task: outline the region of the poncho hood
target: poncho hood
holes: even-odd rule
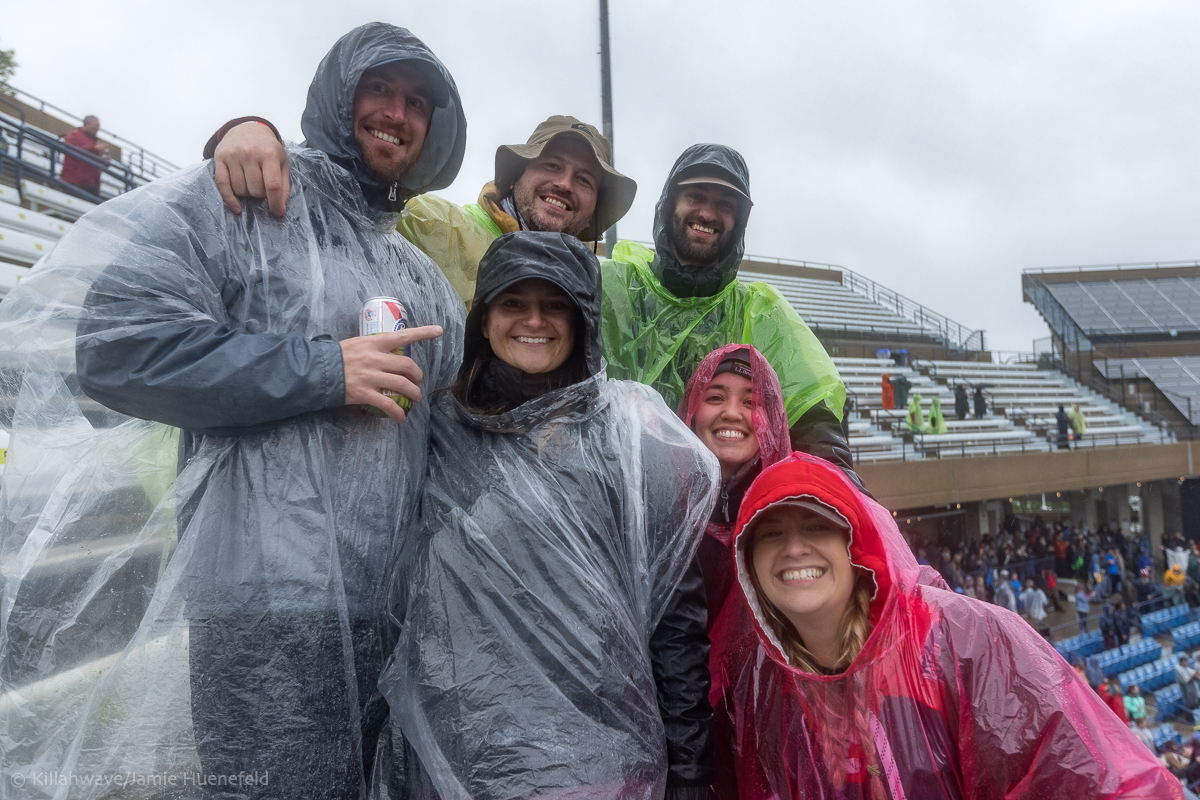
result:
[[[600,267],[596,256],[577,238],[560,233],[519,231],[501,236],[492,243],[479,265],[475,293],[470,312],[467,317],[464,353],[460,377],[469,371],[483,349],[482,321],[488,303],[506,288],[526,279],[543,279],[555,284],[572,299],[576,308],[575,350],[570,359],[582,358],[586,376],[594,376],[603,371],[600,330]]]
[[[777,375],[765,358],[752,345],[733,343],[716,349],[702,360],[689,380],[677,413],[688,427],[694,430],[693,423],[697,411],[702,403],[704,394],[721,364],[730,354],[738,354],[751,365],[752,407],[751,423],[759,444],[759,451],[752,463],[745,465],[754,472],[744,476],[741,471],[730,479],[718,504],[724,501],[730,501],[729,523],[737,513],[733,505],[741,498],[728,498],[734,485],[744,488],[761,468],[773,464],[787,456],[791,449],[787,413]],[[728,546],[732,536],[732,524],[719,524],[712,522],[708,527],[708,533]],[[717,609],[710,609],[710,614],[715,614]]]
[[[740,204],[727,250],[717,264],[707,267],[680,264],[674,253],[671,233],[679,181],[702,174],[715,174],[739,188],[746,196],[750,194],[748,169],[742,156],[730,147],[712,144],[696,144],[686,149],[675,162],[656,207],[653,233],[656,252],[653,269],[666,288],[679,298],[712,296],[734,280],[744,254],[744,236],[751,204],[747,201]]]
[[[886,629],[889,616],[895,613],[895,588],[912,589],[920,580],[920,569],[909,548],[894,525],[880,525],[877,517],[881,511],[890,522],[890,515],[880,507],[868,505],[866,499],[838,468],[821,459],[799,453],[794,453],[764,470],[747,492],[740,509],[734,535],[734,553],[737,581],[754,618],[755,627],[765,650],[772,659],[790,671],[801,672],[790,665],[760,605],[749,575],[744,555],[747,533],[756,518],[774,504],[794,500],[814,500],[832,509],[845,520],[851,532],[848,549],[852,565],[872,576],[875,586],[871,607],[871,617],[874,629],[847,673],[866,665],[873,658],[889,648],[896,635]],[[801,673],[814,679],[836,679],[841,676],[819,676]]]
[[[304,146],[320,150],[351,173],[358,182],[372,207],[398,213],[412,196],[448,187],[456,177],[464,156],[466,140],[466,122],[456,84],[449,72],[423,42],[406,29],[375,21],[362,26],[341,37],[320,63],[309,90],[301,125],[305,138]],[[434,106],[421,156],[396,187],[396,200],[388,198],[392,186],[370,170],[361,155],[353,130],[353,99],[360,77],[367,69],[397,61],[415,61],[431,84]]]

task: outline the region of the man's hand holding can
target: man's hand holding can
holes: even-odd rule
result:
[[[351,338],[341,341],[346,389],[345,405],[371,405],[398,422],[405,421],[405,412],[386,392],[392,392],[414,403],[421,400],[420,386],[423,376],[420,367],[409,357],[395,354],[396,349],[402,351],[413,342],[436,338],[444,332],[440,326],[432,325],[403,329],[398,331]]]

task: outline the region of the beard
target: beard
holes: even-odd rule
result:
[[[707,228],[712,226],[708,223],[704,223],[694,215],[685,218],[676,213],[672,227],[672,241],[679,261],[684,264],[700,267],[715,265],[727,251],[727,246],[732,237],[732,231],[728,230],[721,231],[710,242],[694,242],[688,238],[688,226],[693,223],[704,224]]]
[[[423,152],[423,141],[420,146],[406,148],[404,152],[391,159],[383,159],[374,154],[369,146],[370,142],[378,141],[368,133],[364,132],[356,135],[356,141],[364,162],[370,171],[381,180],[386,183],[399,183],[420,158]]]
[[[543,232],[555,232],[577,237],[591,224],[591,215],[578,208],[565,220],[554,219],[542,214],[538,208],[539,193],[560,198],[565,203],[571,204],[570,200],[552,191],[538,192],[537,188],[524,184],[519,178],[512,188],[513,202],[518,213],[529,230]]]

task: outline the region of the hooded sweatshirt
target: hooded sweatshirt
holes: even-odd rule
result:
[[[521,232],[499,237],[482,260],[464,348],[461,378],[490,350],[481,332],[487,303],[504,288],[529,277],[549,280],[570,296],[578,312],[574,350],[567,363],[585,367],[579,377],[497,414],[473,414],[447,390],[434,395],[429,474],[421,518],[407,538],[414,546],[398,575],[398,588],[407,590],[407,619],[381,685],[395,720],[419,758],[411,794],[422,798],[428,785],[444,800],[549,796],[654,798],[705,798],[708,779],[707,655],[703,590],[694,560],[720,475],[716,460],[650,388],[606,379],[603,374],[599,320],[599,265],[581,241],[561,234]]]
[[[239,755],[248,770],[302,759],[315,772],[294,776],[271,771],[271,785],[286,796],[355,798],[362,791],[360,717],[366,715],[381,662],[379,631],[400,522],[414,514],[426,471],[430,403],[418,402],[402,425],[346,405],[340,340],[356,336],[364,300],[384,294],[402,299],[411,325],[439,324],[444,335],[411,345],[428,393],[452,379],[461,351],[462,305],[430,260],[394,234],[392,204],[350,147],[350,98],[364,69],[399,58],[413,58],[443,76],[450,102],[458,103],[451,79],[423,45],[403,29],[373,23],[343,36],[317,68],[303,122],[312,149],[291,149],[292,196],[284,219],[272,219],[260,202],[236,216],[223,208],[209,165],[196,166],[113,199],[81,218],[45,261],[0,306],[3,417],[16,445],[7,465],[0,529],[0,559],[8,565],[0,631],[0,696],[18,690],[31,715],[0,717],[6,770],[60,770],[62,774],[131,774],[198,769],[193,705],[238,673],[237,735],[255,743]],[[455,175],[463,132],[439,107],[412,192],[446,185]],[[246,636],[220,649],[223,667],[196,651],[202,631],[218,629]]]
[[[709,519],[704,540],[700,545],[699,558],[705,581],[710,629],[717,618],[733,581],[731,549],[733,528],[744,493],[763,468],[784,458],[790,451],[786,414],[777,375],[760,353],[750,345],[730,344],[717,349],[703,359],[689,381],[679,409],[679,416],[690,429],[694,430],[694,418],[721,363],[728,355],[742,351],[751,365],[752,409],[751,423],[760,448],[756,455],[727,480],[723,479],[719,495]]]
[[[727,343],[753,344],[779,375],[794,447],[831,459],[848,470],[852,466],[849,451],[840,423],[846,393],[837,371],[823,347],[794,310],[775,289],[764,283],[742,284],[736,277],[743,256],[745,228],[749,213],[748,202],[741,205],[728,247],[717,264],[703,268],[680,264],[673,253],[671,233],[678,182],[698,173],[714,171],[749,195],[749,172],[739,153],[725,146],[704,144],[688,147],[673,166],[657,205],[654,224],[655,251],[625,240],[614,248],[612,260],[604,261],[603,329],[609,377],[634,380],[654,386],[671,406],[679,405],[687,380],[705,355]]]
[[[858,492],[837,470],[811,457],[795,454],[765,471],[747,493],[739,514],[735,544],[738,599],[750,625],[725,617],[713,631],[714,757],[718,798],[994,798],[1025,797],[1182,798],[1181,787],[1055,651],[1015,614],[925,583],[889,512]],[[847,547],[851,562],[872,578],[871,630],[859,654],[842,674],[818,675],[791,666],[764,615],[746,569],[743,537],[754,518],[773,503],[805,496],[817,500],[844,518],[852,533]]]

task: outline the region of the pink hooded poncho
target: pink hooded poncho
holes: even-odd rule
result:
[[[1066,663],[1025,621],[1009,611],[928,584],[887,511],[859,492],[835,466],[797,452],[763,471],[746,493],[739,512],[733,548],[737,581],[712,632],[715,792],[718,798],[853,800],[858,797],[909,800],[1032,798],[1182,798],[1181,786]],[[852,532],[848,548],[853,565],[873,575],[872,629],[858,655],[843,674],[821,676],[790,665],[761,608],[743,557],[745,532],[756,515],[772,504],[804,496],[818,500],[842,514]]]

